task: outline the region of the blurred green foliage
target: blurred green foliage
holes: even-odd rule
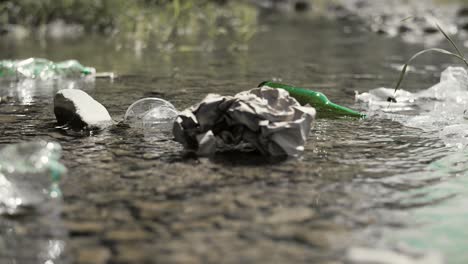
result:
[[[74,23],[83,25],[88,30],[103,30],[116,25],[116,16],[123,11],[127,1],[123,0],[20,0],[10,1],[0,0],[0,24],[17,24],[25,26],[29,28],[37,27],[59,19],[63,20],[68,23]],[[135,5],[138,5],[142,1],[135,1]]]
[[[0,26],[8,24],[20,25],[31,31],[38,29],[54,21],[61,20],[68,24],[77,24],[82,26],[86,32],[93,32],[104,33],[120,39],[129,39],[136,48],[143,48],[152,40],[162,48],[169,48],[180,41],[180,49],[189,50],[204,44],[204,48],[209,49],[211,44],[203,41],[207,39],[214,41],[218,36],[228,35],[240,48],[256,33],[257,15],[257,9],[244,1],[212,0],[78,0],[0,0]]]
[[[257,18],[257,9],[249,5],[231,1],[224,4],[220,4],[213,1],[185,0],[163,1],[154,1],[145,0],[143,5],[148,8],[141,8],[141,5],[126,5],[124,15],[119,15],[115,23],[116,27],[124,36],[137,41],[142,41],[143,45],[151,40],[167,47],[178,42],[186,44],[181,49],[189,49],[193,48],[195,44],[202,43],[203,47],[198,46],[198,48],[210,49],[210,44],[202,41],[205,40],[215,40],[218,36],[228,35],[232,39],[239,42],[246,42],[252,37],[256,30]]]

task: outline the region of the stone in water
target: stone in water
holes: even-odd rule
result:
[[[106,108],[85,92],[77,89],[65,89],[58,91],[54,98],[54,112],[59,125],[66,125],[76,129],[91,129],[89,130],[103,129],[113,124],[112,120]]]

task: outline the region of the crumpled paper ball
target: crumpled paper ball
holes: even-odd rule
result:
[[[209,94],[199,103],[181,112],[174,123],[173,130],[175,140],[183,144],[186,150],[195,152],[199,155],[206,156],[214,154],[216,150],[225,149],[253,147],[265,155],[276,156],[299,156],[304,150],[304,146],[310,131],[316,112],[314,108],[309,106],[301,106],[286,90],[262,87],[239,93],[234,96],[223,96],[215,94]]]

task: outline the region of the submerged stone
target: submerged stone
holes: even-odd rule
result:
[[[58,124],[62,126],[67,125],[74,129],[91,129],[89,130],[103,129],[113,124],[112,120],[106,108],[85,92],[77,89],[65,89],[58,91],[54,98],[54,111]]]

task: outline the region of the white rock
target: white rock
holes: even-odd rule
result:
[[[112,120],[106,108],[85,92],[77,89],[65,89],[58,91],[54,98],[54,112],[59,125],[67,125],[75,129],[102,129],[113,124]]]

